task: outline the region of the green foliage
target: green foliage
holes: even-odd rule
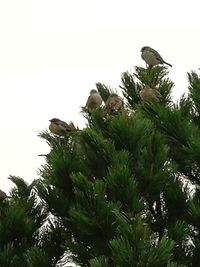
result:
[[[9,267],[15,267],[23,266],[21,267],[38,266],[53,266],[64,252],[63,249],[56,253],[55,244],[54,245],[54,250],[49,251],[49,247],[53,244],[49,242],[49,246],[47,241],[41,233],[45,222],[46,222],[48,214],[45,208],[38,199],[35,189],[36,181],[29,185],[21,178],[12,176],[9,178],[15,183],[16,187],[11,190],[12,199],[6,200],[0,204],[0,235],[1,239],[0,246],[0,266]],[[56,248],[59,243],[56,239]],[[41,246],[46,249],[42,252]],[[56,232],[55,230],[54,230],[54,237]],[[49,234],[47,238],[51,238]],[[48,252],[52,253],[47,254]]]
[[[96,83],[96,87],[100,94],[104,102],[106,102],[106,101],[111,93],[113,91],[105,85],[100,83]]]
[[[189,87],[189,94],[181,97],[179,103],[173,104],[171,94],[173,83],[168,77],[168,68],[161,66],[146,69],[139,67],[135,67],[135,73],[126,72],[122,74],[122,83],[120,87],[125,98],[126,108],[120,114],[110,115],[103,106],[91,112],[83,110],[83,114],[87,120],[86,128],[79,130],[68,136],[62,137],[55,136],[46,130],[38,135],[48,143],[51,152],[46,156],[46,162],[40,169],[41,178],[28,185],[24,180],[18,177],[10,177],[15,186],[11,191],[11,198],[0,201],[0,266],[6,267],[21,266],[27,267],[42,266],[65,266],[66,262],[72,261],[80,266],[103,267],[199,267],[200,255],[200,138],[200,76],[194,72],[188,73]],[[140,96],[140,91],[145,85],[158,90],[163,98],[163,102],[156,102],[144,103]],[[97,82],[96,87],[105,102],[113,91],[103,84]]]
[[[200,106],[200,98],[199,94],[200,82],[200,78],[196,72],[192,71],[191,73],[188,73],[188,79],[190,84],[189,89],[189,94],[193,102],[193,106],[194,110],[197,114],[197,116],[199,116]]]
[[[122,84],[121,88],[123,89],[123,94],[124,96],[127,100],[130,108],[135,108],[138,103],[140,103],[140,99],[139,95],[138,84],[136,83],[133,75],[127,72],[126,72],[122,74]]]
[[[46,267],[52,266],[51,263],[51,261],[48,254],[40,249],[41,248],[33,247],[27,252],[26,257],[27,266],[30,267],[35,267],[39,266]]]

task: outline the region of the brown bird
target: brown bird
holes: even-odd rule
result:
[[[116,94],[114,92],[113,94],[109,94],[111,95],[109,96],[105,103],[105,107],[108,113],[111,114],[116,114],[121,111],[122,111],[124,107],[124,103],[122,98]]]
[[[60,136],[64,136],[76,130],[75,126],[74,126],[73,122],[70,122],[69,124],[63,121],[56,118],[54,118],[48,121],[50,121],[49,129],[52,133]]]
[[[91,111],[95,109],[96,109],[101,106],[102,102],[102,98],[98,91],[94,89],[93,88],[90,92],[90,96],[88,98],[86,103],[86,107],[87,107],[89,111]]]
[[[160,54],[157,51],[150,47],[146,46],[144,46],[141,50],[142,54],[141,55],[142,59],[146,62],[147,65],[148,63],[149,68],[151,68],[156,65],[161,64],[166,64],[170,66],[171,68],[172,66],[172,65],[164,61]]]
[[[163,98],[159,91],[156,89],[151,88],[149,85],[145,85],[144,88],[141,89],[139,93],[139,94],[141,98],[144,102],[160,102]]]
[[[2,201],[7,198],[7,196],[5,192],[1,190],[0,191],[0,201]]]

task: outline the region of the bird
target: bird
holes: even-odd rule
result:
[[[146,46],[144,46],[143,48],[142,46],[141,52],[142,52],[141,56],[144,61],[145,61],[147,65],[148,63],[149,68],[151,68],[156,65],[161,64],[166,64],[171,67],[172,67],[172,65],[164,61],[160,54],[157,51],[150,47]]]
[[[163,98],[159,91],[156,89],[150,87],[149,85],[146,85],[140,90],[139,94],[142,100],[142,101],[147,102],[160,102]]]
[[[108,113],[111,114],[116,114],[121,111],[122,111],[124,107],[124,103],[122,98],[115,93],[112,93],[108,98],[105,103],[105,107]]]
[[[76,130],[75,126],[74,126],[73,122],[70,122],[69,124],[59,119],[55,118],[52,119],[48,121],[50,121],[49,130],[54,134],[61,136],[65,136],[65,135],[70,133]]]
[[[0,191],[0,201],[2,201],[7,198],[7,196],[5,192],[1,190]]]
[[[86,107],[87,107],[89,111],[93,111],[94,110],[101,106],[102,102],[102,98],[98,91],[94,89],[93,88],[90,92],[90,94],[88,98],[86,103]]]

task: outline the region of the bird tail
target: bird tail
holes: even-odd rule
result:
[[[164,61],[163,63],[164,63],[169,66],[172,67],[172,65]]]

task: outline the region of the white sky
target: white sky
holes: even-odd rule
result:
[[[147,45],[157,50],[167,62],[171,63],[173,67],[170,71],[170,77],[176,84],[173,94],[176,99],[187,89],[186,73],[192,69],[197,70],[200,66],[200,36],[199,32],[200,20],[199,12],[200,5],[198,0],[183,1],[175,0],[162,1],[158,0],[70,0],[0,0],[0,85],[1,95],[0,114],[1,118],[0,131],[0,188],[8,193],[12,183],[6,178],[10,175],[20,176],[29,182],[36,178],[38,169],[44,161],[38,154],[48,153],[48,146],[37,136],[39,132],[49,127],[49,119],[56,117],[66,121],[73,120],[79,127],[84,125],[84,120],[80,112],[80,107],[85,105],[90,89],[94,88],[96,82],[101,82],[116,88],[120,83],[121,74],[125,71],[133,71],[135,66],[146,66],[140,55],[141,47]]]

